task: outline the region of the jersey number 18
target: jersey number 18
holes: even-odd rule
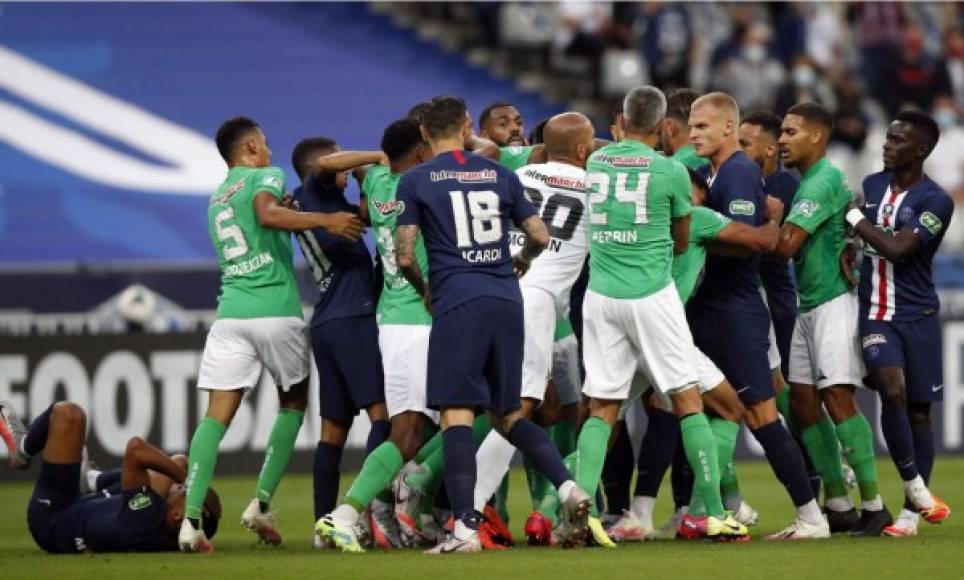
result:
[[[456,190],[448,192],[451,199],[456,232],[457,247],[463,248],[492,243],[502,239],[502,226],[500,218],[499,197],[495,192],[490,190],[470,191],[466,193]]]

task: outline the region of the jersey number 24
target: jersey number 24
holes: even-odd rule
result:
[[[616,201],[634,205],[634,218],[633,223],[639,225],[648,223],[647,198],[647,191],[650,173],[638,173],[636,187],[632,189],[627,188],[629,173],[621,172],[617,174],[612,192]],[[609,211],[615,208],[612,204],[604,211],[597,207],[606,202],[610,194],[611,177],[608,173],[594,172],[588,175],[587,184],[589,190],[591,210],[590,223],[598,225],[608,225]]]

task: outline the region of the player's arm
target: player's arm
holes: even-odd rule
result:
[[[766,196],[765,216],[768,222],[760,226],[754,227],[741,222],[730,222],[717,236],[715,241],[731,247],[726,249],[718,248],[714,243],[714,250],[724,250],[716,253],[730,253],[726,251],[733,247],[745,250],[744,254],[773,252],[777,246],[780,233],[780,222],[783,217],[784,204],[780,199],[773,196]]]
[[[853,228],[855,233],[866,243],[873,247],[878,253],[892,263],[900,262],[911,256],[921,244],[920,239],[914,229],[914,223],[907,224],[900,230],[895,235],[874,227],[859,208],[852,207],[847,214],[847,220]]]
[[[124,455],[121,470],[121,486],[123,490],[152,486],[151,470],[169,478],[175,483],[184,483],[186,476],[185,468],[162,451],[139,437],[129,439]]]
[[[778,241],[774,253],[782,257],[791,258],[796,255],[809,236],[809,233],[797,225],[792,223],[785,223],[780,230]]]
[[[424,297],[428,296],[428,289],[424,280],[423,274],[416,258],[416,246],[419,234],[419,225],[399,225],[396,229],[396,257],[397,265],[403,275],[412,285],[418,294]]]
[[[690,236],[692,200],[689,172],[683,165],[676,162],[670,162],[674,170],[671,176],[670,187],[672,192],[670,200],[671,218],[670,232],[673,240],[673,248],[674,256],[682,255],[688,248]]]
[[[528,270],[532,261],[540,255],[548,246],[550,239],[546,226],[542,219],[536,214],[525,219],[519,226],[526,236],[526,240],[524,246],[513,258],[513,266],[517,276],[522,277]]]
[[[257,194],[254,199],[255,214],[261,227],[295,232],[308,230],[318,227],[322,228],[335,235],[352,241],[360,239],[364,225],[357,215],[347,212],[324,213],[296,211],[283,206],[278,198],[270,192],[262,191]]]
[[[341,151],[316,157],[313,169],[319,173],[335,173],[352,170],[358,168],[368,165],[378,164],[387,161],[385,154],[381,151]]]
[[[689,242],[691,216],[688,214],[683,216],[673,218],[671,224],[671,235],[674,243],[673,250],[675,256],[685,253],[688,248]]]
[[[485,157],[498,163],[501,153],[499,146],[494,142],[488,139],[479,136],[473,133],[466,140],[464,144],[465,149],[474,153]]]

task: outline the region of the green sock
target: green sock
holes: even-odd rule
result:
[[[792,418],[790,403],[790,388],[785,386],[783,390],[776,394],[775,401],[779,412],[784,419],[789,430],[793,433],[798,433],[797,427]]]
[[[846,454],[848,463],[853,469],[857,479],[862,501],[872,501],[877,499],[879,493],[872,432],[868,422],[864,415],[859,412],[836,426],[836,432]]]
[[[530,496],[532,501],[533,509],[537,509],[541,502],[545,492],[545,483],[547,480],[545,477],[528,458],[524,458],[524,467],[527,478]]]
[[[549,428],[550,436],[559,451],[561,456],[565,457],[575,450],[577,441],[575,424],[567,420],[559,420],[556,424]]]
[[[548,485],[546,489],[541,502],[537,509],[539,513],[551,520],[554,528],[558,523],[558,511],[561,503],[558,495],[558,491],[552,484],[547,481]],[[568,455],[564,456],[564,464],[567,470],[571,473],[575,473],[576,467],[578,460],[576,451],[572,451]]]
[[[820,422],[804,429],[801,434],[801,438],[813,465],[823,482],[824,488],[824,494],[826,498],[846,497],[848,495],[843,476],[839,452],[829,450],[836,447],[836,435],[833,436],[832,446],[825,441],[826,434],[825,429],[821,424],[824,420],[830,422],[829,418],[825,416]]]
[[[434,453],[442,447],[442,434],[440,430],[431,437],[427,440],[417,452],[413,460],[418,464],[421,465]]]
[[[509,523],[508,501],[509,481],[509,474],[507,473],[504,477],[497,491],[494,496],[494,507],[503,521],[507,524]]]
[[[705,503],[702,496],[702,492],[700,486],[694,486],[691,496],[689,507],[687,511],[690,514],[697,517],[707,516]]]
[[[478,448],[492,429],[491,421],[487,413],[483,413],[475,418],[472,425],[473,437],[476,448]]]
[[[717,446],[713,432],[705,414],[697,413],[688,416],[680,421],[680,425],[685,453],[693,471],[695,480],[694,493],[698,490],[703,499],[707,515],[722,518],[725,512],[720,494],[720,467],[717,452]]]
[[[186,485],[185,516],[191,518],[201,519],[204,503],[214,472],[216,464],[219,444],[226,431],[227,427],[211,417],[205,417],[200,423],[192,438],[189,453]]]
[[[367,456],[361,470],[346,495],[345,502],[360,512],[364,510],[380,492],[384,490],[401,468],[404,462],[400,451],[396,445],[389,440],[381,444]]]
[[[576,462],[574,475],[576,483],[593,499],[593,508],[598,513],[598,508],[595,504],[595,493],[598,488],[607,451],[608,443],[612,428],[606,421],[597,417],[590,417],[585,423],[577,441]]]
[[[722,497],[726,497],[739,494],[739,487],[733,462],[733,456],[740,427],[738,423],[718,418],[713,418],[709,422],[715,439],[720,470],[720,488]]]
[[[286,470],[294,448],[298,433],[302,425],[304,417],[304,411],[281,408],[277,415],[268,440],[264,463],[257,482],[256,493],[257,500],[269,504]]]

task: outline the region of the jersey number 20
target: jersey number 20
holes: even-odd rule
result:
[[[500,217],[499,196],[492,190],[470,191],[466,194],[461,191],[456,190],[448,192],[451,199],[456,232],[457,246],[461,248],[471,247],[475,244],[480,245],[491,243],[500,240],[502,236],[502,226]],[[469,219],[471,215],[471,226]]]

